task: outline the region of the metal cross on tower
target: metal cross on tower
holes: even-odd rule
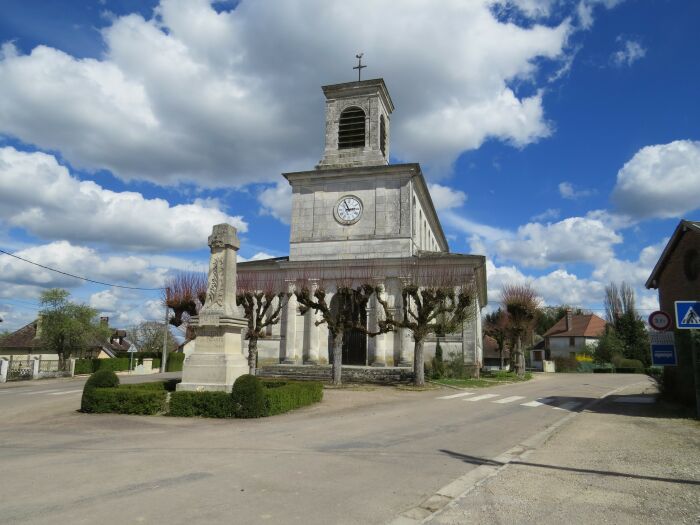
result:
[[[368,67],[366,65],[362,65],[361,61],[363,56],[363,52],[355,56],[358,60],[358,65],[352,68],[358,70],[358,82],[361,81],[361,70],[366,67]]]

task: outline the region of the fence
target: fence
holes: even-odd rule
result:
[[[10,356],[7,377],[8,381],[17,380],[24,380],[32,378],[33,370],[33,360],[29,358],[22,359],[14,356]]]

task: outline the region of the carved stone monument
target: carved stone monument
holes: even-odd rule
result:
[[[241,334],[247,327],[247,321],[236,316],[236,277],[237,251],[240,245],[236,229],[228,224],[215,225],[208,241],[211,250],[206,298],[205,303],[197,317],[191,319],[196,335],[195,351],[184,361],[182,382],[177,386],[177,390],[194,391],[231,391],[232,385],[236,378],[248,372],[248,365],[244,354]]]

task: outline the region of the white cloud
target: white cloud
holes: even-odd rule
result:
[[[531,221],[537,222],[541,222],[546,221],[555,220],[559,218],[561,214],[561,210],[559,209],[549,208],[542,212],[538,214],[531,217]]]
[[[286,181],[278,182],[275,186],[267,188],[258,194],[258,200],[261,204],[260,213],[263,215],[271,215],[285,224],[290,224],[291,217],[292,197],[291,185]]]
[[[92,248],[74,245],[66,241],[57,241],[48,244],[36,246],[14,252],[14,254],[24,259],[69,273],[101,281],[149,288],[163,286],[168,269],[151,265],[143,257],[114,255],[104,256]],[[84,281],[50,271],[3,254],[0,258],[0,282],[16,285],[27,285],[45,288],[53,287],[72,288],[84,285]]]
[[[91,181],[81,181],[71,175],[53,156],[42,153],[27,153],[18,151],[11,147],[0,148],[0,219],[12,227],[19,227],[43,239],[62,239],[81,242],[99,242],[122,248],[147,250],[204,248],[213,225],[225,222],[235,225],[242,232],[247,231],[247,225],[240,216],[232,217],[222,211],[216,201],[196,200],[189,204],[171,205],[163,199],[147,199],[137,192],[116,192],[106,189]]]
[[[397,108],[392,130],[393,152],[398,158],[423,162],[430,169],[448,169],[462,151],[477,148],[490,137],[523,146],[551,133],[544,114],[542,92],[519,98],[508,84],[517,79],[535,82],[541,58],[560,60],[572,30],[568,19],[557,25],[534,24],[527,28],[502,21],[491,11],[492,0],[445,0],[437,10],[432,2],[353,1],[291,0],[270,4],[245,0],[230,11],[216,11],[207,0],[162,0],[155,18],[145,21],[140,15],[116,16],[102,32],[106,51],[100,59],[78,58],[44,45],[24,56],[7,43],[0,64],[0,132],[46,149],[59,150],[71,164],[84,169],[109,169],[119,178],[149,180],[161,184],[187,180],[210,186],[227,186],[276,180],[280,171],[309,168],[320,158],[323,137],[321,84],[352,80],[351,64],[360,41],[368,63],[367,77],[385,77]]]
[[[624,260],[613,258],[607,259],[603,258],[598,262],[597,266],[592,275],[596,279],[604,283],[615,282],[626,282],[634,286],[638,289],[643,289],[646,281],[651,273],[669,239],[665,239],[661,242],[654,245],[648,246],[641,250],[638,260]]]
[[[564,181],[566,182],[561,182],[558,186],[559,192],[561,197],[566,199],[573,200],[593,195],[597,192],[595,190],[585,189],[576,189],[572,183]]]
[[[643,58],[646,54],[646,49],[641,44],[641,43],[635,40],[625,40],[617,39],[622,42],[622,48],[613,53],[610,58],[613,64],[618,67],[626,66],[630,66],[635,62]]]
[[[529,223],[518,228],[515,238],[496,241],[494,245],[498,256],[512,261],[516,261],[523,266],[541,268],[563,263],[586,262],[593,264],[599,260],[612,257],[614,245],[622,242],[622,237],[605,225],[602,221],[580,217],[571,217],[561,221],[549,224]]]
[[[438,212],[461,207],[465,202],[468,196],[462,191],[435,183],[428,184],[430,194],[434,205]]]
[[[619,211],[637,219],[654,218],[670,218],[681,217],[687,213],[700,208],[700,141],[678,140],[668,144],[648,146],[641,149],[618,172],[616,185],[613,191],[612,198]]]

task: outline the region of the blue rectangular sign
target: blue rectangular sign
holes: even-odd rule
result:
[[[700,329],[700,301],[676,301],[675,303],[676,325],[678,329]]]
[[[676,353],[674,344],[651,344],[652,364],[654,366],[676,366],[677,364]]]

